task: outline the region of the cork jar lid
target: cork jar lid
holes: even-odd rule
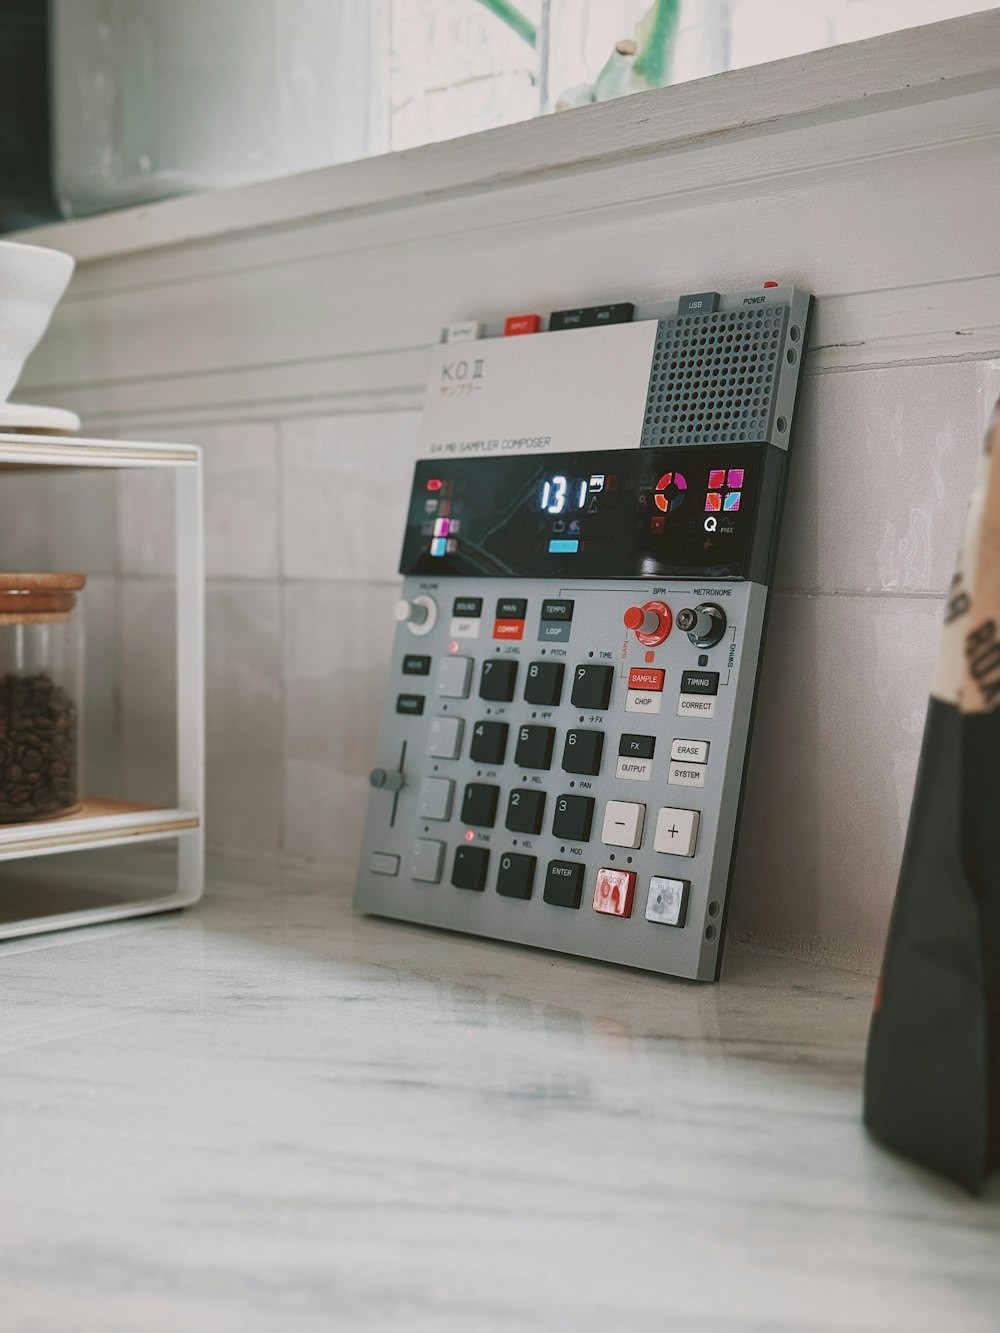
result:
[[[0,625],[59,623],[68,621],[76,603],[76,593],[86,585],[86,576],[78,573],[0,573]]]

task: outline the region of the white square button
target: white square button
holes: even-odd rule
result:
[[[677,927],[684,926],[686,917],[689,882],[684,880],[657,876],[651,877],[645,913],[645,919],[652,922]]]
[[[437,758],[448,759],[457,758],[460,752],[464,722],[459,718],[436,717],[432,719],[428,738],[427,753]]]
[[[463,699],[468,697],[471,680],[473,661],[471,657],[443,657],[439,662],[436,681],[437,692],[439,696]]]
[[[644,804],[616,801],[607,801],[603,823],[602,840],[607,845],[638,849],[641,842],[646,808]]]
[[[700,817],[699,811],[662,807],[658,814],[653,846],[657,852],[689,857],[695,854]]]
[[[427,778],[421,784],[418,810],[421,818],[429,820],[448,820],[451,816],[455,783],[451,779]]]
[[[409,866],[410,877],[416,881],[431,883],[440,883],[445,849],[444,842],[432,840],[417,840],[412,847]]]

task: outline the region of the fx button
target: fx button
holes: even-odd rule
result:
[[[619,746],[619,755],[637,758],[648,759],[653,757],[655,749],[655,737],[646,735],[625,733],[621,736]]]

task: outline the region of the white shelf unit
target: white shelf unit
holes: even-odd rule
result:
[[[63,885],[60,900],[70,904],[64,909],[35,914],[30,887],[19,892],[13,914],[9,904],[0,925],[0,940],[174,909],[194,904],[202,895],[204,879],[204,582],[202,469],[200,449],[190,445],[150,444],[40,434],[0,433],[0,486],[5,474],[43,469],[147,469],[172,471],[175,479],[176,695],[176,753],[177,805],[170,808],[83,792],[79,811],[60,818],[0,826],[0,863],[108,848],[127,848],[142,843],[176,840],[175,883],[173,889],[144,896],[129,890],[131,867],[128,858],[109,870],[106,890],[74,906],[73,885]]]

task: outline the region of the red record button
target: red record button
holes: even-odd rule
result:
[[[516,640],[522,640],[524,632],[525,621],[520,619],[506,619],[498,618],[494,620],[493,639]]]
[[[513,315],[506,318],[504,328],[504,336],[528,334],[539,332],[541,317],[537,314],[523,314],[521,315]]]
[[[609,868],[602,868],[598,870],[593,901],[594,910],[601,913],[624,918],[631,916],[636,878],[636,872]]]
[[[665,675],[664,669],[634,667],[629,670],[628,689],[659,692],[663,691]]]

